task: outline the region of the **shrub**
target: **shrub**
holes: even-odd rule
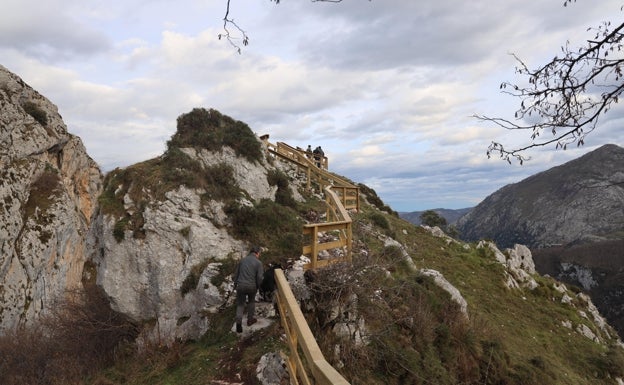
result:
[[[336,264],[320,269],[309,276],[315,317],[309,321],[321,348],[326,351],[335,351],[335,346],[339,346],[341,362],[345,365],[341,371],[354,383],[405,384],[420,383],[423,378],[437,384],[479,383],[481,350],[470,325],[450,296],[435,284],[431,278],[403,271],[388,277],[387,272],[398,256],[397,248],[388,248],[385,255],[372,255],[359,258],[351,264]],[[359,344],[354,337],[359,318],[366,321],[366,344]],[[350,336],[336,337],[333,331],[338,322],[349,323]]]
[[[368,217],[372,223],[377,226],[383,229],[388,230],[390,229],[390,224],[386,217],[382,214],[378,212],[374,211],[368,215]]]
[[[231,203],[223,209],[232,222],[231,232],[236,236],[251,243],[261,245],[269,249],[263,254],[267,263],[274,257],[285,258],[297,257],[301,254],[302,246],[301,222],[294,211],[267,199],[263,199],[259,203],[252,207],[239,205],[238,203]]]
[[[230,146],[238,156],[241,156],[252,162],[261,160],[263,153],[260,143],[249,127],[244,123],[224,115],[213,109],[195,108],[190,112],[179,116],[177,120],[177,131],[167,143],[167,149],[188,147],[197,148],[203,148],[213,151],[219,150],[224,146]]]
[[[184,185],[190,188],[196,188],[201,187],[202,181],[200,177],[202,170],[200,163],[190,157],[178,148],[169,148],[163,156],[163,160],[161,164],[163,182],[172,187],[170,190],[181,185]]]
[[[190,234],[190,226],[187,226],[179,230],[180,233],[183,237],[188,239],[188,238]]]
[[[225,163],[207,167],[203,173],[204,183],[207,196],[215,200],[231,200],[236,198],[241,195],[241,190],[235,183],[234,172],[232,167]]]
[[[365,195],[368,202],[379,209],[397,217],[398,217],[398,213],[390,208],[389,206],[385,204],[373,189],[363,184],[358,184],[361,193]]]
[[[125,230],[129,222],[129,218],[125,217],[125,218],[118,220],[115,224],[113,230],[113,235],[116,241],[119,243],[125,239]]]
[[[226,280],[229,277],[233,274],[238,262],[238,260],[234,258],[234,256],[230,254],[228,257],[220,261],[219,272],[211,278],[211,282],[214,286],[218,287],[222,285]]]
[[[24,208],[26,216],[32,216],[37,208],[42,212],[46,212],[51,205],[55,202],[55,193],[59,190],[61,181],[57,171],[51,167],[47,167],[39,176],[31,186],[30,194]]]
[[[32,116],[33,118],[43,126],[46,126],[48,123],[48,118],[46,112],[39,107],[38,105],[30,101],[26,101],[22,106],[25,112]]]
[[[292,195],[292,193],[289,187],[289,180],[287,175],[282,172],[278,170],[269,170],[267,177],[268,184],[272,186],[277,186],[277,191],[275,195],[275,201],[280,204],[286,206],[294,208],[297,204]]]
[[[437,226],[444,229],[447,223],[446,219],[439,214],[433,210],[425,210],[420,216],[421,221],[424,225],[432,227]]]
[[[209,260],[206,259],[200,263],[195,265],[190,269],[189,273],[183,282],[180,289],[182,296],[183,296],[191,291],[196,289],[200,279],[201,275],[205,269],[208,265]]]

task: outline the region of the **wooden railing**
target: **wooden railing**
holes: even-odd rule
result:
[[[332,190],[338,195],[343,206],[347,210],[354,210],[359,211],[360,204],[359,197],[359,188],[355,186],[332,186]]]
[[[303,165],[307,165],[309,163],[318,168],[326,170],[328,169],[328,158],[324,155],[322,156],[304,151],[303,149],[293,147],[283,142],[277,142],[277,144],[273,144],[267,141],[265,142],[269,150],[277,155],[287,158],[287,159],[296,161]]]
[[[325,190],[327,208],[327,222],[307,224],[303,225],[303,255],[309,256],[311,262],[303,266],[306,269],[322,267],[332,263],[347,261],[351,262],[352,234],[352,221],[347,211],[341,202],[341,200],[331,187],[326,187]],[[342,249],[342,256],[319,260],[319,252],[331,249]],[[321,242],[318,237],[319,233],[331,234],[333,232],[336,239],[331,241]]]
[[[282,270],[276,268],[275,277],[277,288],[277,301],[282,325],[285,331],[290,352],[288,356],[287,363],[291,384],[317,385],[349,385],[349,382],[326,361],[301,311]],[[299,351],[303,352],[302,356]]]
[[[304,243],[302,253],[310,258],[310,262],[303,267],[307,269],[321,267],[334,262],[351,261],[352,222],[347,210],[354,210],[359,211],[360,207],[359,194],[359,188],[343,178],[333,174],[322,167],[317,167],[310,155],[301,149],[295,148],[279,141],[276,145],[265,140],[269,153],[296,164],[299,170],[306,173],[307,189],[311,188],[311,181],[316,182],[325,194],[327,206],[327,222],[307,224],[303,226]],[[342,256],[319,260],[319,252],[332,249],[342,249]],[[335,240],[323,242],[319,240],[319,233],[332,234],[336,235]],[[323,156],[323,165],[328,165],[327,158]]]

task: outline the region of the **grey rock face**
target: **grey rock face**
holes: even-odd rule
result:
[[[86,252],[85,236],[88,232],[101,186],[102,178],[99,168],[87,154],[80,139],[68,133],[56,106],[24,83],[21,79],[0,65],[0,332],[33,322],[48,309],[51,304],[69,290],[80,287]]]
[[[576,241],[592,241],[606,239],[610,234],[621,230],[624,201],[624,154],[624,148],[612,145],[605,145],[594,151],[567,163],[530,177],[518,183],[507,185],[489,196],[469,213],[458,221],[457,227],[464,239],[474,241],[481,239],[491,239],[501,247],[510,247],[518,242],[532,248],[554,244],[564,244]]]
[[[85,263],[90,260],[95,265],[89,276],[104,290],[114,309],[145,326],[144,339],[165,343],[178,339],[197,338],[209,328],[207,315],[217,310],[231,290],[230,271],[223,271],[224,263],[231,267],[236,260],[246,253],[249,246],[228,234],[229,219],[223,210],[224,202],[205,198],[205,191],[180,186],[157,198],[147,186],[140,186],[148,199],[137,203],[130,193],[122,196],[121,216],[140,217],[142,236],[137,237],[132,230],[119,225],[120,217],[100,210],[98,199],[104,187],[102,174],[93,160],[89,158],[79,138],[69,134],[55,106],[9,71],[0,66],[0,332],[34,322],[53,302],[73,289],[81,289]],[[232,168],[234,184],[244,192],[239,203],[246,204],[263,199],[274,199],[277,187],[268,185],[267,174],[276,167],[289,175],[295,171],[282,164],[269,164],[264,158],[254,163],[236,156],[229,147],[217,151],[181,149],[203,168],[225,163]]]
[[[128,216],[141,212],[142,236],[136,237],[132,230],[125,229],[121,240],[115,237],[115,226],[120,218],[110,214],[101,214],[97,219],[97,227],[95,231],[93,260],[97,267],[97,282],[110,299],[113,309],[128,316],[146,328],[142,338],[167,344],[177,339],[197,339],[209,329],[208,315],[217,310],[233,287],[229,277],[233,272],[233,263],[229,264],[231,271],[223,270],[223,263],[238,259],[247,254],[250,245],[236,239],[228,232],[229,218],[223,210],[223,202],[207,198],[202,188],[192,189],[182,186],[165,194],[164,199],[155,198],[146,186],[142,187],[146,196],[144,202],[135,202],[128,193],[123,198],[123,208]],[[267,176],[269,170],[275,167],[263,161],[251,162],[239,157],[227,146],[220,151],[197,150],[190,148],[181,149],[185,154],[205,168],[221,164],[232,166],[234,183],[243,191],[245,198],[239,198],[240,203],[245,204],[264,199],[275,199],[276,187],[268,185]],[[217,276],[225,277],[216,287],[213,282]]]

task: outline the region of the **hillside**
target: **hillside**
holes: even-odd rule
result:
[[[624,236],[624,183],[624,149],[615,145],[605,145],[584,156],[502,188],[489,196],[471,212],[459,220],[458,228],[463,239],[472,240],[485,238],[493,240],[504,248],[519,242],[532,248],[537,269],[542,274],[547,274],[567,283],[581,287],[589,293],[598,307],[620,334],[624,336],[624,327],[621,316],[624,311],[621,283],[618,279],[624,263],[624,250],[621,246]]]
[[[523,246],[501,251],[491,242],[466,243],[454,240],[438,230],[413,225],[393,214],[371,188],[360,185],[360,209],[351,211],[353,263],[335,263],[321,269],[302,271],[303,225],[325,220],[327,209],[321,188],[294,162],[276,157],[246,124],[212,109],[197,108],[179,116],[165,154],[128,167],[115,169],[102,178],[97,169],[77,166],[94,166],[75,138],[66,132],[57,113],[52,127],[39,111],[55,112],[54,106],[0,66],[0,100],[6,113],[0,121],[0,139],[18,145],[0,159],[3,168],[1,225],[3,256],[0,274],[0,378],[3,385],[42,384],[121,385],[279,384],[288,382],[282,354],[286,352],[285,333],[270,302],[258,309],[263,327],[235,333],[231,275],[236,264],[253,243],[263,245],[262,263],[279,263],[326,358],[351,384],[617,384],[624,378],[624,350],[616,334],[581,291],[536,273],[530,251]],[[336,237],[332,229],[319,237],[331,243]],[[27,96],[36,101],[38,109],[23,106]]]
[[[624,225],[624,217],[622,213],[624,202],[624,149],[609,143],[581,157],[527,178],[517,183],[505,186],[487,197],[469,213],[458,221],[457,226],[462,238],[471,241],[482,239],[492,239],[502,247],[509,247],[516,243],[521,243],[533,248],[557,244],[566,244],[574,242],[588,242],[621,238]]]
[[[624,300],[622,295],[624,291],[624,240],[611,240],[577,245],[559,246],[534,250],[533,253],[537,270],[542,274],[547,274],[563,282],[580,287],[589,294],[597,307],[609,322],[618,332],[620,336],[624,335]]]

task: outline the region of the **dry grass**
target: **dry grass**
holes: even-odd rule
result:
[[[73,292],[69,298],[57,303],[50,314],[46,315],[37,326],[19,329],[0,338],[0,376],[3,385],[28,385],[85,384],[84,379],[113,363],[118,349],[123,343],[133,340],[136,335],[136,327],[111,310],[106,300],[93,286],[82,292]]]

